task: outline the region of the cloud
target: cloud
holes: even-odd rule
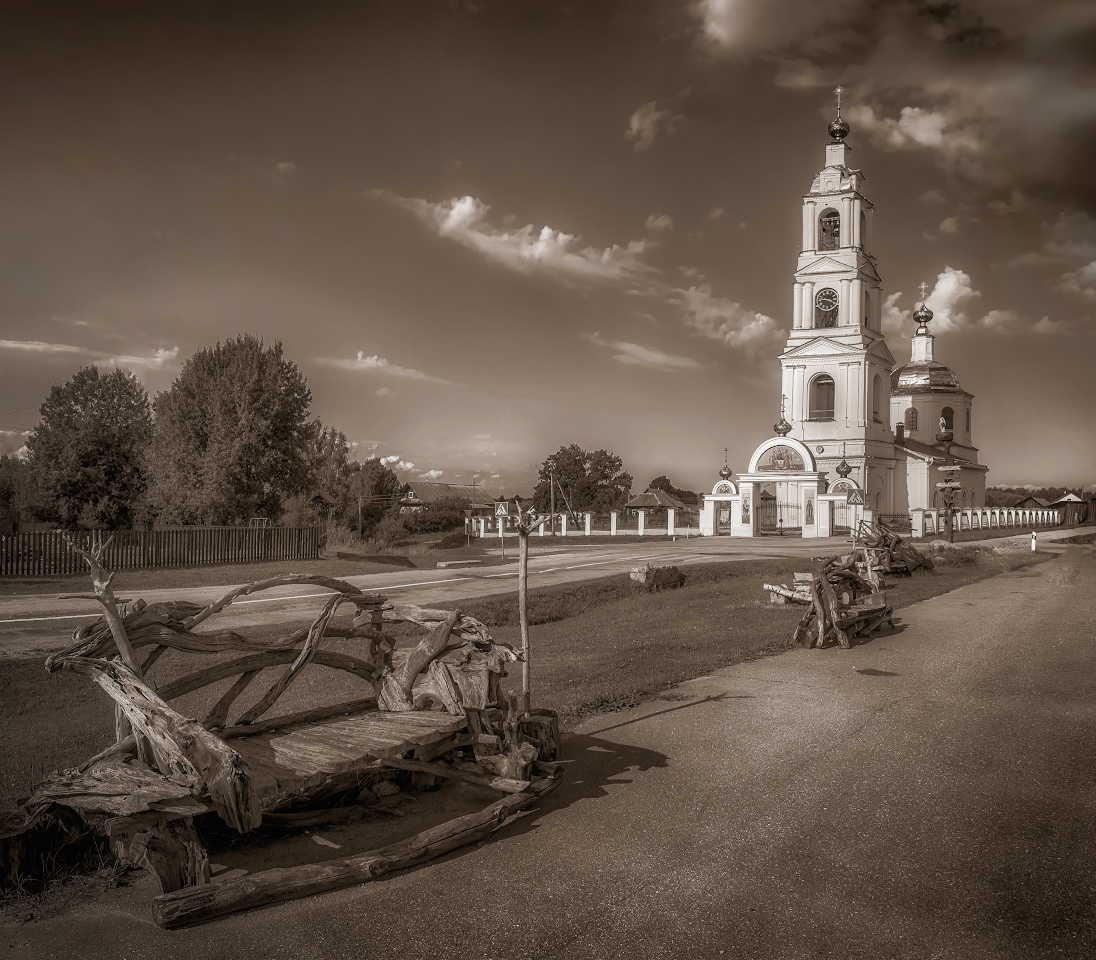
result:
[[[315,358],[316,363],[326,366],[353,371],[380,373],[395,377],[449,386],[459,386],[449,381],[418,370],[396,365],[377,355],[366,356],[364,351],[359,351],[354,359],[332,358]]]
[[[674,114],[669,108],[659,109],[656,101],[650,101],[637,108],[630,118],[628,129],[625,134],[625,139],[634,142],[633,149],[637,152],[643,152],[650,148],[660,131],[672,132],[677,122],[685,118]]]
[[[1044,317],[1031,328],[1031,332],[1038,334],[1072,334],[1069,324],[1064,321],[1051,321],[1048,317]]]
[[[106,366],[131,367],[143,367],[149,369],[160,369],[170,366],[180,352],[177,346],[169,349],[157,348],[149,356],[109,355],[87,348],[72,345],[34,341],[0,340],[0,350],[8,350],[43,355],[80,355],[88,358],[90,363]]]
[[[633,241],[623,246],[578,248],[580,237],[546,226],[538,229],[531,224],[515,230],[502,230],[488,222],[487,215],[491,208],[476,197],[466,196],[436,203],[425,200],[404,198],[385,191],[369,191],[371,197],[385,200],[416,215],[441,237],[453,240],[476,251],[489,260],[521,273],[545,272],[568,278],[607,281],[633,281],[650,275],[653,271],[638,259],[648,244],[645,240]]]
[[[717,207],[712,210],[708,215],[709,219],[718,219],[722,217],[724,213],[723,208]]]
[[[997,200],[989,202],[987,206],[990,210],[1000,215],[1015,214],[1025,209],[1028,205],[1024,194],[1017,190],[1012,190],[1008,202]]]
[[[660,233],[672,231],[674,226],[673,220],[668,215],[661,215],[651,214],[647,219],[645,225],[647,230],[656,235]]]
[[[790,88],[826,88],[839,81],[847,90],[843,112],[855,135],[863,130],[888,149],[925,151],[965,189],[1051,198],[1083,197],[1085,209],[1096,209],[1096,181],[1089,175],[1092,138],[1096,127],[1096,99],[1091,94],[1096,65],[1085,42],[1096,26],[1096,7],[1080,3],[1041,4],[992,0],[966,0],[935,3],[881,3],[869,0],[700,0],[692,5],[699,22],[699,40],[712,54],[742,61],[764,61],[775,65],[774,84]]]
[[[613,359],[623,364],[641,366],[666,372],[677,372],[688,369],[698,369],[701,365],[691,358],[674,355],[625,341],[607,341],[596,332],[592,334],[581,334],[582,338],[595,345],[614,350]]]
[[[709,285],[704,284],[677,291],[678,302],[684,311],[686,325],[694,329],[701,335],[750,353],[783,339],[784,333],[773,318],[758,312],[751,311],[734,301],[713,295]]]
[[[391,390],[388,386],[384,386],[379,388],[375,391],[376,396],[381,397],[387,396],[391,394]]]
[[[981,297],[981,293],[973,288],[970,276],[963,271],[946,266],[944,271],[939,274],[933,290],[926,298],[926,305],[934,312],[932,332],[955,330],[967,324],[969,318],[963,309],[973,300]]]
[[[386,465],[391,469],[397,472],[409,472],[415,470],[415,464],[409,461],[405,461],[397,455],[392,455],[379,458],[379,462]]]
[[[899,310],[896,304],[898,299],[902,296],[902,292],[898,291],[886,297],[882,306],[882,328],[884,333],[895,333],[907,329],[912,320],[911,310]]]
[[[1062,274],[1056,288],[1061,291],[1078,295],[1086,299],[1096,301],[1096,260],[1074,271]]]
[[[958,216],[953,216],[945,219],[940,223],[938,228],[941,233],[950,234],[957,234],[959,230],[959,220]]]
[[[928,204],[942,204],[947,203],[947,198],[940,189],[930,189],[921,193],[918,198],[920,202]]]
[[[419,472],[419,476],[427,480],[435,480],[442,476],[444,472],[439,469],[431,469],[433,470]]]

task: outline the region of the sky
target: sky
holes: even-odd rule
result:
[[[725,459],[739,472],[780,415],[779,359],[790,324],[802,196],[821,167],[838,83],[854,159],[875,209],[875,246],[887,304],[884,331],[898,363],[908,360],[918,284],[927,282],[938,356],[975,396],[973,432],[991,484],[1096,484],[1093,420],[1096,308],[1096,4],[1002,0],[701,0],[268,3],[28,5],[6,19],[0,51],[0,453],[20,449],[50,388],[89,363],[133,369],[153,395],[167,388],[194,351],[244,331],[282,342],[311,385],[313,416],[346,432],[357,458],[384,457],[403,478],[484,484],[495,493],[529,493],[542,459],[566,443],[616,452],[640,489],[660,473],[687,489],[710,490]]]

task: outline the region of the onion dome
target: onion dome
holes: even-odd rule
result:
[[[912,318],[918,325],[916,333],[920,335],[928,333],[926,325],[933,317],[933,313],[922,300],[918,307],[914,311]]]
[[[726,463],[725,466],[719,470],[719,475],[722,480],[728,480],[733,476],[733,472]]]
[[[843,457],[841,463],[836,467],[836,471],[841,478],[844,479],[848,477],[852,473],[852,468]]]
[[[774,426],[774,433],[781,437],[785,437],[792,430],[792,425],[782,415],[779,421]]]
[[[850,125],[839,116],[829,124],[828,131],[835,142],[841,142],[850,133]]]

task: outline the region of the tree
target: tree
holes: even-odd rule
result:
[[[694,491],[677,488],[672,483],[665,475],[660,475],[649,482],[648,489],[659,489],[667,493],[671,496],[679,500],[687,506],[692,506],[696,504],[698,500],[698,494]]]
[[[102,375],[95,366],[80,369],[66,384],[54,386],[40,408],[41,421],[27,441],[29,469],[40,494],[43,517],[69,528],[117,528],[131,525],[137,502],[147,486],[145,455],[152,432],[152,416],[148,394],[134,374],[118,369]]]
[[[564,507],[559,494],[559,488],[567,494],[571,507],[576,511],[604,512],[619,507],[629,498],[633,479],[629,473],[624,472],[621,458],[603,449],[588,452],[576,444],[562,447],[543,461],[539,471],[539,480],[533,492],[533,506],[540,511],[549,509],[551,501],[549,477],[553,474],[558,484],[556,502],[557,510]]]
[[[156,430],[151,453],[151,502],[160,518],[177,522],[234,523],[258,516],[277,518],[287,497],[305,491],[312,474],[318,429],[308,422],[311,394],[297,365],[285,358],[280,340],[267,347],[262,340],[246,333],[192,355],[168,391],[160,393],[155,400]]]

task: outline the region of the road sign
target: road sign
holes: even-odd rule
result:
[[[848,493],[847,498],[847,503],[853,505],[863,505],[864,501],[860,491],[854,490]]]
[[[936,484],[937,489],[962,489],[962,484],[957,481],[944,481]]]
[[[937,469],[944,472],[951,472],[960,471],[962,468],[960,464],[955,464],[953,465],[946,465],[938,466]]]
[[[509,510],[509,501],[500,501],[495,504],[495,516],[504,518],[508,516]]]

